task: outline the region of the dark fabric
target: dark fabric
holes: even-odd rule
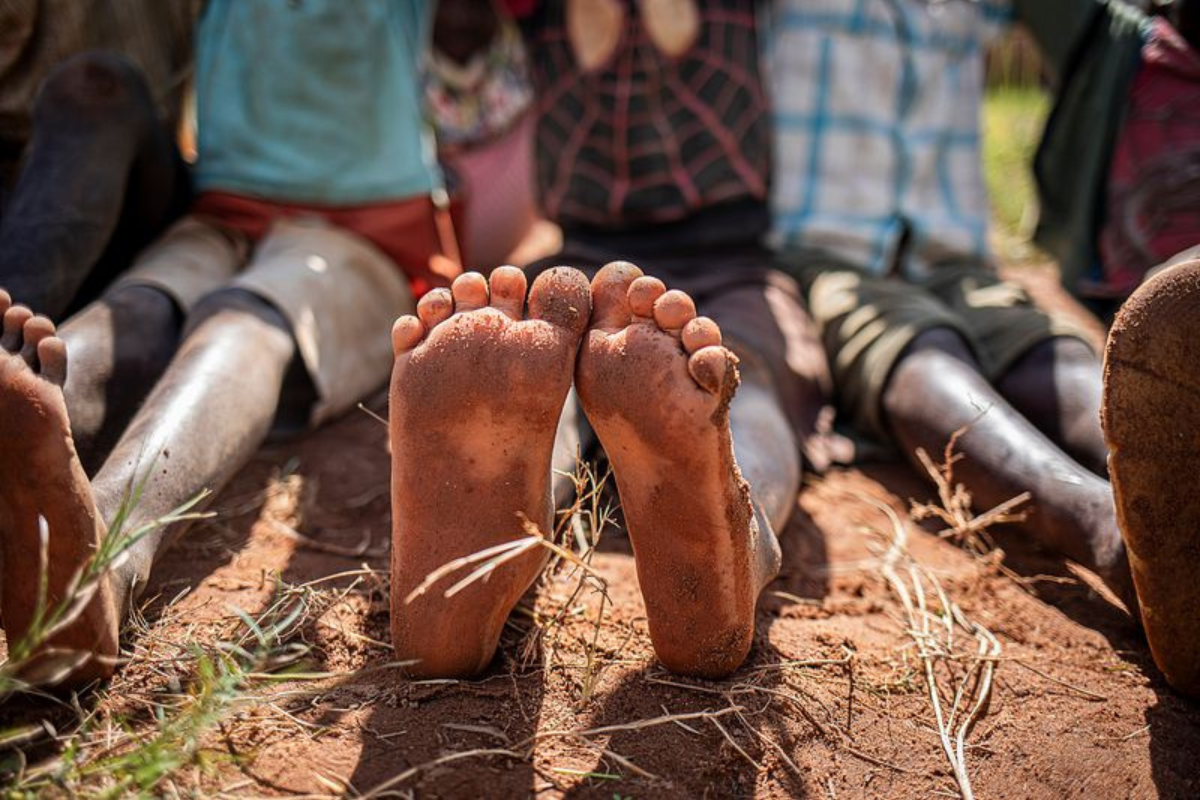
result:
[[[710,206],[746,199],[764,200],[769,174],[769,119],[759,73],[754,4],[739,0],[696,0],[700,19],[699,39],[678,59],[659,51],[644,27],[639,4],[624,4],[624,24],[616,49],[605,66],[589,72],[578,66],[566,30],[566,2],[546,3],[525,22],[537,99],[537,183],[545,214],[563,226],[597,226],[611,229],[680,220]]]
[[[576,267],[591,276],[606,263],[622,259],[636,264],[647,274],[662,279],[668,288],[682,290],[693,298],[699,315],[711,317],[721,328],[724,344],[738,356],[744,381],[752,380],[773,390],[792,427],[807,464],[818,473],[830,466],[843,442],[833,434],[832,386],[822,347],[813,324],[803,305],[800,288],[793,279],[772,267],[774,255],[756,243],[696,248],[685,241],[663,237],[662,241],[640,250],[624,249],[566,239],[561,252],[526,268],[531,280],[544,270],[561,265]]]
[[[16,300],[58,320],[96,297],[132,260],[135,254],[184,211],[190,198],[189,173],[176,148],[172,132],[161,123],[144,77],[132,63],[112,52],[77,55],[51,73],[39,95],[33,114],[33,134],[21,174],[5,203],[0,224],[0,283]]]
[[[1119,0],[1015,0],[1016,13],[1046,53],[1058,88],[1055,102],[1035,159],[1034,170],[1041,210],[1034,240],[1059,260],[1064,285],[1075,293],[1081,279],[1094,273],[1098,266],[1098,233],[1105,216],[1105,197],[1109,166],[1132,82],[1139,66],[1148,19],[1141,11]]]

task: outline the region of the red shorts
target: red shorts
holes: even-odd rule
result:
[[[242,232],[257,242],[275,220],[282,218],[319,216],[331,224],[360,236],[375,245],[403,271],[408,279],[414,299],[434,288],[448,285],[461,270],[458,247],[453,235],[454,224],[440,224],[439,215],[443,213],[425,196],[402,200],[358,206],[327,207],[278,202],[220,191],[210,191],[199,194],[191,212]]]

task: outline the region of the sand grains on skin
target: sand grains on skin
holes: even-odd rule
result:
[[[4,318],[0,346],[0,552],[4,558],[0,582],[0,610],[10,647],[29,631],[37,613],[39,580],[42,573],[39,516],[45,519],[48,531],[46,575],[48,586],[44,613],[61,606],[75,578],[95,552],[106,531],[75,449],[62,390],[67,368],[67,352],[51,321],[13,303],[7,293],[0,289],[0,317]],[[102,580],[94,597],[73,622],[50,639],[45,651],[67,650],[94,654],[69,678],[73,684],[111,675],[118,652],[119,618],[110,584]]]
[[[1102,420],[1109,449],[1110,472],[1117,511],[1141,608],[1141,617],[1154,659],[1172,687],[1193,697],[1200,697],[1200,587],[1194,574],[1200,555],[1200,470],[1196,469],[1200,445],[1200,378],[1194,373],[1200,339],[1200,260],[1169,268],[1143,285],[1125,304],[1112,325],[1105,356]]]
[[[435,290],[420,300],[416,315],[399,318],[392,333],[396,358],[390,390],[393,520],[391,628],[398,659],[414,662],[408,671],[415,676],[459,677],[476,674],[488,666],[509,613],[544,565],[546,551],[538,547],[495,569],[490,576],[447,599],[445,592],[462,574],[442,581],[408,600],[429,574],[456,560],[525,536],[524,519],[550,532],[554,510],[551,494],[551,461],[557,425],[571,384],[578,347],[590,314],[589,284],[581,272],[560,267],[540,275],[530,291],[525,314],[526,277],[518,268],[500,267],[487,279],[474,272],[458,277],[450,290]]]
[[[728,675],[742,663],[751,647],[755,606],[759,592],[777,569],[777,559],[761,557],[773,544],[755,522],[748,488],[735,463],[727,410],[738,382],[735,356],[721,345],[720,329],[710,320],[696,316],[694,304],[684,292],[672,291],[631,264],[617,262],[604,267],[592,282],[593,318],[580,355],[575,381],[584,410],[611,460],[635,556],[655,652],[667,668],[679,673],[713,678]]]

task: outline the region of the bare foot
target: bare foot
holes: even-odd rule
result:
[[[390,429],[393,457],[392,639],[399,658],[418,661],[409,671],[419,676],[467,676],[483,670],[491,660],[507,616],[545,563],[546,550],[538,547],[501,566],[489,576],[448,599],[443,593],[471,570],[456,572],[406,603],[406,599],[429,574],[448,563],[524,536],[522,515],[548,533],[552,526],[551,461],[557,424],[569,390],[581,337],[589,319],[590,301],[587,279],[577,270],[558,268],[540,275],[529,294],[529,315],[524,315],[526,278],[516,267],[498,267],[489,282],[476,272],[457,277],[450,291],[437,289],[420,300],[416,315],[399,318],[392,332],[396,357],[390,392]]]
[[[592,281],[593,315],[577,368],[576,384],[582,405],[612,463],[624,513],[635,552],[640,585],[646,603],[652,640],[660,660],[674,672],[709,677],[727,676],[741,664],[751,647],[756,600],[762,588],[778,571],[778,546],[768,528],[756,524],[748,488],[735,463],[727,411],[738,382],[735,356],[720,344],[720,331],[711,320],[697,317],[691,298],[681,292],[671,291],[630,264],[617,262],[604,267]]]
[[[1200,549],[1200,471],[1196,470],[1200,443],[1200,375],[1196,373],[1200,343],[1200,260],[1168,269],[1143,284],[1121,309],[1111,329],[1106,350],[1102,420],[1109,451],[1110,473],[1117,513],[1141,607],[1141,617],[1154,660],[1175,690],[1200,698],[1200,586],[1195,577]]]
[[[9,295],[0,289],[0,313],[3,317],[3,333],[0,339],[0,551],[3,561],[0,609],[10,648],[28,632],[37,612],[41,549],[38,516],[45,518],[49,533],[47,575],[48,579],[47,612],[59,606],[78,572],[94,553],[106,530],[94,503],[91,488],[75,451],[62,389],[67,367],[66,347],[47,318],[34,316],[26,307],[12,305]],[[61,649],[94,655],[70,676],[73,683],[110,675],[118,648],[119,615],[107,579],[76,620],[50,639],[43,653]],[[47,665],[43,662],[34,664],[39,670]]]

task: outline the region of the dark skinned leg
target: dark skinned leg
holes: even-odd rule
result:
[[[1001,377],[996,386],[1001,395],[1022,415],[1073,458],[1101,477],[1107,477],[1107,450],[1099,420],[1102,386],[1102,365],[1098,356],[1082,341],[1069,337],[1057,337],[1035,346]]]
[[[86,473],[91,477],[100,468],[152,388],[166,369],[178,346],[183,319],[173,299],[151,287],[127,286],[111,291],[67,321],[58,331],[58,336],[66,343],[72,364],[63,389],[76,448]]]
[[[129,62],[111,53],[86,53],[68,60],[47,78],[34,108],[34,132],[25,167],[8,201],[0,228],[0,283],[14,298],[54,320],[95,296],[183,208],[188,192],[186,171],[168,134],[158,121],[150,95],[141,76]]]
[[[1128,604],[1134,597],[1124,548],[1117,527],[1111,489],[1107,482],[1072,459],[1008,403],[980,374],[968,347],[956,333],[946,329],[932,329],[915,338],[894,368],[882,397],[884,415],[903,451],[911,455],[918,446],[933,454],[940,453],[955,430],[970,426],[957,445],[963,458],[956,466],[956,474],[970,489],[980,509],[988,509],[1026,490],[1034,497],[1024,530],[1039,543],[1093,570]]]
[[[206,489],[217,491],[254,454],[271,429],[295,347],[288,323],[276,310],[248,292],[227,290],[203,299],[188,319],[180,351],[91,484],[102,519],[110,520],[132,487],[152,470],[152,479],[146,483],[140,503],[129,522],[131,529],[168,513]],[[123,617],[132,597],[130,586],[143,586],[168,531],[159,530],[142,540],[130,551],[130,559],[114,591]]]

